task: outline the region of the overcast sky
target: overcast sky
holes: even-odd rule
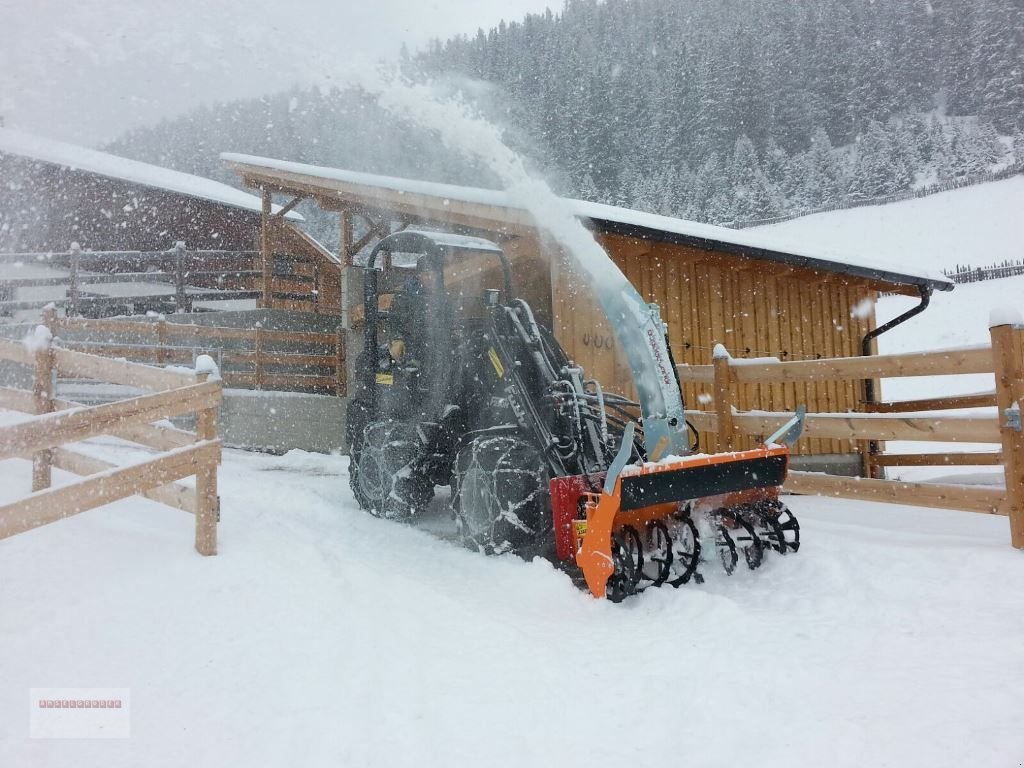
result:
[[[347,66],[364,66],[378,59],[396,57],[403,41],[413,49],[436,37],[468,33],[548,8],[561,9],[560,0],[183,0],[0,0],[0,113],[6,125],[52,137],[93,145],[114,138],[124,129],[178,114],[204,101],[256,95],[285,88],[294,83],[321,81]]]

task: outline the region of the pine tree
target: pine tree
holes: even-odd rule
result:
[[[1013,151],[1015,162],[1018,164],[1024,164],[1024,128],[1016,133],[1013,139]]]

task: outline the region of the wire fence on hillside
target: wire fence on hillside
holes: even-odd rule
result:
[[[958,265],[954,270],[945,272],[946,276],[950,278],[954,283],[970,283],[1024,275],[1024,261],[1016,260],[1014,261],[1006,261],[1001,264],[982,267],[977,267],[966,265]]]

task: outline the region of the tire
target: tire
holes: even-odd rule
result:
[[[345,440],[348,451],[354,465],[362,443],[365,428],[372,418],[372,411],[371,406],[367,401],[359,399],[353,399],[348,402],[346,409]]]
[[[396,520],[405,520],[424,509],[433,498],[434,487],[422,469],[423,451],[414,425],[409,423],[377,421],[369,423],[364,429],[358,450],[350,459],[350,482],[352,490],[360,507],[376,516]]]
[[[548,471],[539,453],[529,444],[515,437],[494,436],[477,438],[458,452],[453,481],[453,506],[460,535],[466,545],[489,554],[515,552],[523,555],[544,550],[551,539],[551,516],[548,488]]]

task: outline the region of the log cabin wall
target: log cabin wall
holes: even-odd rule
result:
[[[709,364],[715,344],[722,343],[735,358],[777,357],[783,361],[859,355],[862,337],[874,326],[873,302],[878,290],[867,281],[714,252],[605,234],[598,237],[609,254],[647,301],[657,303],[669,328],[669,342],[677,363]],[[608,389],[634,396],[629,368],[607,321],[585,282],[575,277],[563,258],[554,258],[553,297],[554,330],[570,356]],[[839,412],[856,408],[861,397],[856,384],[846,383],[749,385],[737,388],[739,409],[791,410],[804,403],[811,412]],[[800,443],[797,453],[812,455],[856,453],[852,441],[812,439]],[[683,377],[683,394],[688,408],[711,409],[711,388],[689,383]],[[713,435],[701,434],[701,446],[714,447]],[[742,438],[737,448],[754,447],[754,438]]]

